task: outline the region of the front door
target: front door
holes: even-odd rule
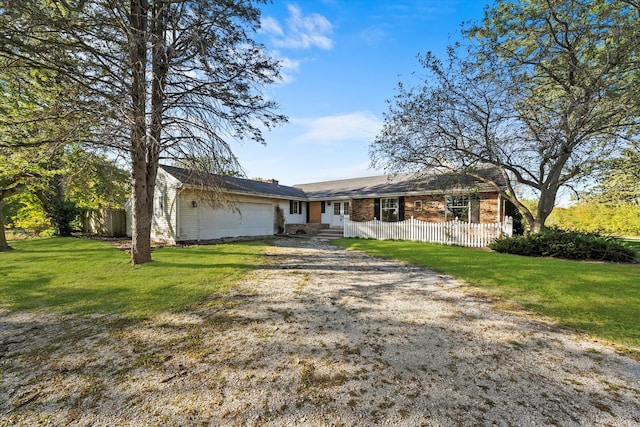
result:
[[[309,214],[309,218],[308,222],[311,223],[321,223],[322,218],[322,202],[317,201],[313,201],[308,204]]]
[[[344,221],[345,215],[348,219],[349,211],[349,202],[332,201],[333,212],[331,226],[334,227],[344,227]]]

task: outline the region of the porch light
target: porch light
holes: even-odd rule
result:
[[[192,202],[192,207],[195,208],[197,207],[197,203],[194,199]]]

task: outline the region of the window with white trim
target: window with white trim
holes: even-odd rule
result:
[[[461,221],[479,223],[479,219],[480,209],[479,200],[476,196],[462,195],[458,195],[454,196],[446,196],[445,220],[448,221],[457,219]]]
[[[399,217],[399,200],[396,198],[382,198],[381,201],[381,221],[386,222],[397,222]]]
[[[414,209],[412,209],[416,212],[421,212],[423,209],[423,204],[422,200],[417,200],[415,201],[414,202]]]
[[[344,202],[343,205],[343,215],[349,215],[349,202]]]
[[[334,215],[341,215],[341,203],[339,202],[334,202],[333,205],[333,211]]]

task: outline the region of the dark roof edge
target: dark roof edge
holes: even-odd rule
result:
[[[181,183],[183,188],[199,189],[221,187],[227,192],[232,194],[253,195],[281,199],[289,199],[307,200],[307,195],[300,189],[269,182],[251,180],[246,178],[218,175],[206,172],[191,171],[183,168],[173,166],[161,165],[159,167]]]
[[[471,187],[465,187],[453,188],[446,190],[428,190],[420,191],[398,192],[381,193],[361,194],[355,194],[351,195],[343,194],[332,195],[328,194],[316,196],[308,195],[308,201],[337,200],[350,199],[354,198],[358,199],[371,198],[385,198],[405,196],[436,195],[443,195],[477,193],[490,193],[499,192],[493,187],[487,186],[483,188]]]
[[[482,182],[476,182],[472,185],[457,185],[453,187],[421,190],[394,188],[387,192],[380,188],[374,189],[370,193],[347,189],[307,190],[298,187],[281,185],[276,183],[252,180],[245,178],[241,178],[188,170],[180,167],[162,165],[158,166],[181,183],[181,187],[198,190],[206,188],[215,188],[216,184],[231,194],[264,197],[283,200],[315,201],[330,200],[347,200],[353,198],[368,198],[428,195],[458,194],[472,192],[486,193],[500,191],[490,184]],[[365,180],[378,177],[357,178],[329,181],[306,184],[297,184],[301,186],[325,184],[330,188],[331,184]],[[207,185],[207,179],[211,179],[211,184]]]
[[[308,197],[304,197],[289,195],[281,195],[263,192],[254,192],[235,190],[230,190],[226,189],[225,192],[236,195],[249,195],[265,197],[276,199],[291,200],[298,200],[305,201],[309,199]],[[201,190],[204,188],[200,185],[188,184],[182,184],[180,188],[182,189],[197,190]]]

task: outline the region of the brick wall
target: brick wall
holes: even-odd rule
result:
[[[405,219],[410,219],[412,216],[416,219],[429,222],[444,222],[445,214],[445,200],[444,196],[438,195],[432,195],[430,196],[409,196],[405,197]],[[415,210],[415,201],[422,201],[422,211]]]
[[[500,208],[498,204],[498,193],[487,193],[482,195],[482,199],[480,201],[480,223],[493,223],[498,221],[498,215]],[[502,220],[502,216],[499,218]]]
[[[311,223],[307,224],[285,224],[285,233],[292,235],[314,235],[318,234],[319,230],[322,228],[327,228],[328,224]]]
[[[426,195],[422,196],[405,196],[405,220],[413,217],[419,220],[430,222],[445,222],[445,195]],[[480,223],[495,223],[498,219],[498,214],[499,210],[497,193],[485,193],[480,196]],[[367,199],[353,199],[351,202],[351,211],[350,220],[359,222],[370,221],[374,219],[374,198]],[[416,210],[415,201],[422,201],[422,210]]]
[[[374,219],[374,199],[368,198],[370,199],[355,199],[351,200],[351,205],[350,220],[355,221],[361,222],[370,221]]]
[[[432,196],[417,196],[405,197],[405,220],[413,217],[422,221],[435,222],[443,222],[445,219],[445,195],[436,195]],[[481,195],[480,204],[480,223],[493,223],[498,221],[498,215],[499,209],[497,193],[485,193]],[[414,202],[419,200],[422,201],[422,211],[416,211]]]

